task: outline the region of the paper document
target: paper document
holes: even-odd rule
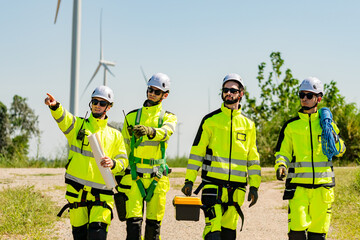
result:
[[[105,182],[107,188],[110,189],[114,188],[116,185],[113,174],[109,168],[106,168],[102,167],[100,163],[103,160],[100,158],[105,157],[105,156],[104,152],[102,148],[100,140],[97,134],[98,133],[95,133],[88,136],[87,135],[93,154],[95,159],[99,170]]]

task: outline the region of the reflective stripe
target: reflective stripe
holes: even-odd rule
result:
[[[71,145],[70,150],[72,151],[80,154],[87,157],[94,157],[92,152],[90,151],[84,150],[80,151],[82,150],[78,147],[73,145]]]
[[[193,160],[202,162],[203,161],[203,157],[198,155],[190,154],[189,159],[192,159]]]
[[[312,172],[307,172],[309,173],[289,173],[287,178],[313,178],[314,176]],[[321,178],[334,177],[334,172],[316,172],[315,174],[315,178]]]
[[[187,167],[187,169],[194,170],[198,171],[200,168],[201,167],[193,164],[188,164]]]
[[[142,142],[138,145],[141,146],[159,146],[160,144],[160,142],[158,141],[146,141]]]
[[[277,159],[281,158],[285,159],[287,164],[291,163],[290,162],[288,158],[286,156],[282,155],[281,156],[280,154],[276,156],[276,160],[279,160]]]
[[[168,127],[174,132],[175,130],[175,126],[174,128],[173,124],[169,123],[164,123],[163,126],[167,126]]]
[[[57,123],[59,123],[65,118],[66,114],[66,110],[64,110],[62,116],[60,118],[56,119],[55,119]]]
[[[251,175],[257,175],[261,176],[261,170],[248,170],[249,177]]]
[[[160,167],[161,166],[156,166],[152,168],[141,168],[137,167],[136,170],[136,172],[141,173],[154,173],[158,172],[158,171]]]
[[[72,180],[83,185],[92,187],[93,188],[100,189],[104,189],[109,190],[106,186],[105,184],[96,183],[96,182],[89,181],[82,179],[78,178],[67,173],[65,173],[65,178],[68,179]]]
[[[206,153],[205,160],[207,160],[223,163],[229,163],[229,158],[220,157],[218,156],[214,156],[207,154]],[[247,164],[247,160],[241,160],[235,159],[231,159],[231,163],[234,163],[238,165],[246,166]]]
[[[128,159],[128,156],[125,154],[119,154],[114,157],[116,159],[121,158]]]
[[[292,163],[289,163],[289,168],[295,168],[308,167],[312,167],[312,163],[310,162],[296,162]],[[314,162],[314,167],[332,167],[333,165],[331,161],[326,161],[328,162]]]
[[[204,195],[209,196],[217,196],[217,193],[202,193],[202,196],[206,196]]]
[[[73,118],[73,119],[72,123],[68,129],[64,132],[63,132],[65,135],[69,133],[74,127],[76,119],[74,115]]]
[[[254,165],[260,165],[260,161],[258,160],[248,160],[247,162],[247,166],[250,167]]]
[[[208,165],[203,165],[202,168],[205,172],[206,171],[214,173],[229,174],[229,169],[220,168],[214,167],[212,167]],[[231,169],[231,175],[235,176],[246,177],[247,175],[247,173],[243,171],[240,171]]]

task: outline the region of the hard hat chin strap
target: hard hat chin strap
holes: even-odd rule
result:
[[[302,106],[302,110],[309,110],[316,107],[318,104],[318,102],[316,102],[314,106],[310,107],[304,106]]]
[[[106,105],[105,110],[101,113],[93,113],[92,110],[92,106],[91,108],[92,103],[90,100],[89,105],[89,107],[94,118],[100,118],[104,115],[105,115],[107,111],[106,110],[109,105],[109,104]]]

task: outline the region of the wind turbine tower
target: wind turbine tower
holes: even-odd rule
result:
[[[78,112],[78,97],[79,77],[80,55],[80,47],[81,25],[81,0],[73,0],[73,10],[72,33],[72,39],[71,62],[71,72],[70,95],[70,112],[76,116]],[[61,0],[58,0],[56,14],[54,24],[56,23],[57,18]]]

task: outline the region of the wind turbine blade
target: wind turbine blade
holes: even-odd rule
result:
[[[147,78],[145,73],[141,65],[140,67],[141,71],[144,78],[146,85],[148,81],[148,78]]]
[[[115,77],[115,76],[111,71],[106,64],[102,64],[104,67],[111,75]]]
[[[55,25],[56,23],[58,14],[61,0],[58,0],[56,12],[54,23]]]
[[[88,87],[91,83],[94,78],[99,70],[101,66],[101,64],[100,62],[94,73],[92,77],[89,81],[83,92],[81,96],[82,97],[85,92],[86,91]]]
[[[100,19],[100,60],[104,59],[103,58],[103,54],[102,43],[102,10],[101,8]]]

